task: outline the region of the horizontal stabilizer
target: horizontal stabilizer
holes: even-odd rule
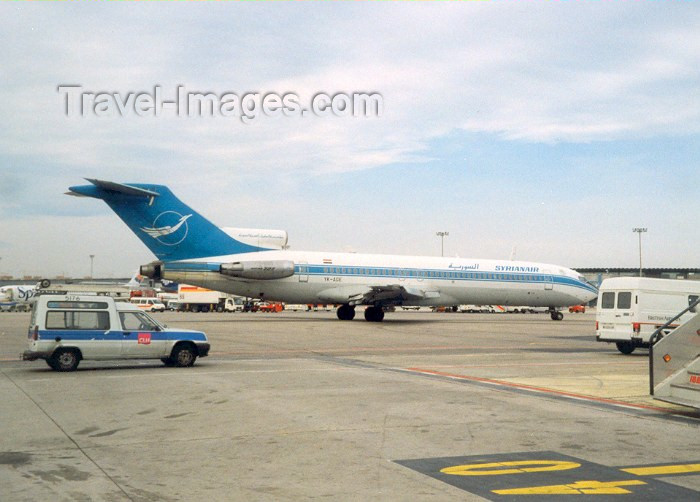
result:
[[[122,184],[114,182],[95,179],[85,178],[89,182],[98,187],[103,189],[128,195],[151,197],[159,196],[158,192],[153,191],[142,188],[131,186],[126,184]]]
[[[141,187],[124,184],[109,181],[94,179],[84,178],[94,186],[88,185],[70,187],[66,195],[81,197],[90,197],[104,199],[104,194],[118,194],[132,196],[145,197],[151,200],[160,195],[158,192]]]

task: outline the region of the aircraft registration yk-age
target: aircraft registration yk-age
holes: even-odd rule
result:
[[[273,247],[272,241],[279,231],[269,231],[270,239],[246,240],[244,229],[219,228],[178,199],[166,186],[146,184],[124,184],[94,179],[86,179],[92,184],[70,187],[68,194],[102,199],[157,257],[157,261],[141,266],[141,274],[153,279],[165,279],[243,296],[297,304],[320,303],[341,304],[336,313],[340,320],[353,320],[356,306],[366,305],[364,316],[367,321],[380,322],[384,317],[384,306],[433,306],[467,304],[523,305],[549,308],[553,320],[562,320],[563,314],[557,309],[590,301],[597,297],[597,289],[576,271],[555,265],[528,262],[391,255],[292,251]]]

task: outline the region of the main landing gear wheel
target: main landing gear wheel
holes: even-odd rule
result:
[[[559,321],[563,320],[564,316],[562,312],[551,312],[551,319],[555,321]]]
[[[383,321],[384,317],[384,312],[381,307],[374,306],[366,308],[364,315],[366,320],[370,322],[379,322]]]
[[[355,308],[349,305],[345,304],[340,306],[337,310],[337,315],[338,319],[345,321],[353,320],[355,316]]]

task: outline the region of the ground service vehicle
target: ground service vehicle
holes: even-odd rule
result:
[[[570,313],[585,313],[586,309],[585,305],[577,305],[573,306],[570,306],[568,310],[569,310]]]
[[[132,297],[130,300],[131,303],[135,305],[140,309],[146,312],[165,312],[166,306],[158,298],[150,297]]]
[[[231,295],[201,287],[183,284],[178,285],[178,310],[196,312],[208,312],[212,311],[221,312],[233,312],[241,309],[237,307],[234,299]]]
[[[632,277],[608,278],[602,282],[598,299],[596,319],[596,341],[615,343],[619,351],[625,354],[631,354],[637,347],[648,348],[650,337],[656,329],[660,327],[685,308],[700,295],[700,281],[675,280]],[[684,322],[695,314],[689,313],[670,326],[668,332]]]
[[[29,348],[22,355],[22,360],[44,359],[51,368],[58,371],[74,371],[82,360],[133,359],[159,359],[168,366],[192,367],[197,357],[207,357],[210,347],[207,337],[203,332],[165,327],[130,302],[119,301],[107,296],[85,295],[40,295],[33,310],[28,333]]]
[[[284,308],[285,310],[290,311],[295,311],[293,312],[300,311],[305,311],[309,310],[307,305],[303,304],[286,304]]]
[[[259,306],[259,312],[280,312],[284,309],[284,305],[280,303],[274,302],[262,302]]]

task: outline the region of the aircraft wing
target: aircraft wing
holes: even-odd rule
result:
[[[320,300],[336,303],[347,303],[351,305],[372,305],[378,303],[396,303],[400,304],[409,301],[413,301],[431,298],[436,298],[440,296],[439,291],[427,291],[417,288],[408,288],[398,284],[393,285],[373,286],[344,286],[332,288],[323,291],[318,294]]]

